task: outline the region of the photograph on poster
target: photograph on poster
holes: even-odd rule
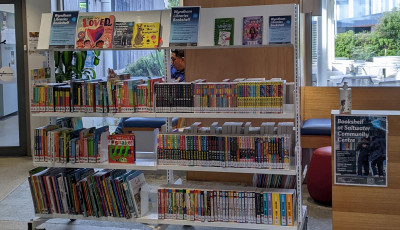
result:
[[[368,116],[346,115],[335,115],[334,132],[335,137],[334,156],[334,176],[335,184],[340,184],[366,186],[372,186],[387,187],[387,132],[388,128],[386,116]]]

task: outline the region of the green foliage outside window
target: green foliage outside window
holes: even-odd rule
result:
[[[400,56],[400,12],[396,7],[390,12],[384,13],[377,23],[373,32],[364,32],[355,34],[353,31],[348,31],[337,35],[335,42],[335,57],[346,57],[353,60],[361,60],[372,61],[372,58],[376,56]]]
[[[143,76],[147,77],[158,76],[163,76],[164,74],[164,51],[162,50],[163,51],[158,51],[152,52],[148,55],[140,57],[135,63],[128,64],[125,70],[125,72],[130,73],[131,76]]]

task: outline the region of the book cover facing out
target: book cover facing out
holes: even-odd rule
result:
[[[268,30],[269,38],[269,44],[280,44],[291,43],[291,16],[272,16],[270,17],[269,18],[269,32]]]
[[[157,48],[159,44],[159,37],[160,23],[156,22],[152,23],[135,23],[132,41],[132,48]]]
[[[98,48],[103,49],[112,48],[114,24],[115,19],[114,15],[102,15],[98,16],[79,16],[78,21],[77,28],[76,49],[89,49]]]
[[[214,40],[214,45],[219,46],[226,46],[233,45],[234,43],[234,18],[217,18],[215,19]]]
[[[169,42],[171,46],[197,46],[198,40],[198,28],[200,13],[200,7],[172,7],[171,17],[170,38]]]
[[[115,22],[114,34],[113,47],[116,48],[130,48],[132,47],[131,40],[132,42],[133,32],[133,28],[134,22]]]
[[[250,17],[244,17],[243,20],[243,45],[260,45],[262,44],[263,24],[263,16],[254,16]]]
[[[117,135],[109,135],[108,138],[108,149],[109,163],[128,163],[132,164],[134,163],[136,159],[135,144],[135,135],[133,134],[121,134]]]
[[[79,12],[77,11],[65,11],[61,12],[53,12],[52,22],[51,25],[50,38],[49,45],[60,46],[66,46],[71,45],[72,47],[75,43],[76,24]]]

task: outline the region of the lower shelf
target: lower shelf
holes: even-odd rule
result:
[[[47,219],[53,219],[57,218],[66,219],[91,220],[105,221],[118,222],[134,222],[138,223],[158,225],[158,224],[169,225],[189,225],[194,226],[217,227],[233,228],[256,229],[284,230],[294,230],[303,229],[305,222],[307,214],[307,207],[303,205],[303,220],[295,226],[281,226],[258,224],[239,223],[229,222],[204,222],[196,221],[174,220],[159,220],[157,213],[151,213],[143,217],[139,218],[133,218],[129,219],[112,217],[85,217],[81,215],[57,214],[35,214],[36,217]]]

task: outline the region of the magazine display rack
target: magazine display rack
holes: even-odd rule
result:
[[[283,226],[226,222],[206,222],[158,219],[157,210],[153,213],[149,212],[146,216],[130,219],[107,217],[86,217],[77,215],[59,214],[35,214],[40,219],[33,221],[33,227],[38,226],[44,220],[56,218],[134,222],[147,224],[178,225],[257,229],[303,229],[306,224],[306,207],[302,205],[302,192],[301,188],[302,180],[300,133],[300,97],[299,93],[300,75],[298,58],[299,48],[299,6],[294,4],[274,5],[237,7],[205,8],[200,10],[199,34],[197,46],[181,47],[170,47],[169,42],[171,14],[171,10],[163,10],[144,12],[80,13],[80,15],[105,15],[114,14],[116,21],[151,22],[161,22],[160,36],[163,40],[159,48],[167,51],[165,56],[167,81],[170,77],[169,61],[170,57],[170,49],[205,49],[271,47],[293,47],[295,68],[294,85],[294,104],[284,106],[284,112],[279,114],[235,113],[71,113],[49,112],[36,112],[31,115],[35,117],[134,117],[167,117],[167,131],[171,130],[172,117],[193,118],[205,117],[218,119],[224,118],[263,119],[290,119],[295,121],[295,130],[294,134],[295,142],[294,154],[295,158],[294,163],[287,169],[234,168],[226,167],[213,167],[191,166],[157,165],[156,155],[152,153],[152,158],[145,158],[144,154],[137,153],[137,159],[135,164],[87,163],[75,163],[33,162],[34,166],[80,168],[96,168],[142,170],[166,170],[168,183],[173,183],[173,170],[239,173],[292,175],[296,177],[297,210],[295,226]],[[291,44],[268,44],[268,17],[273,16],[288,16],[292,18],[290,34],[291,38]],[[263,16],[264,20],[263,29],[263,40],[262,45],[254,46],[242,46],[242,25],[243,17]],[[214,46],[214,26],[215,18],[223,18],[226,17],[235,17],[234,46]],[[53,50],[75,50],[70,48],[50,47],[49,40],[52,14],[43,14],[41,23],[38,49],[49,50],[49,59],[52,60]],[[54,80],[54,64],[50,61],[51,75]],[[157,148],[157,143],[154,143],[154,153]],[[134,50],[132,49],[110,49],[114,50]]]

